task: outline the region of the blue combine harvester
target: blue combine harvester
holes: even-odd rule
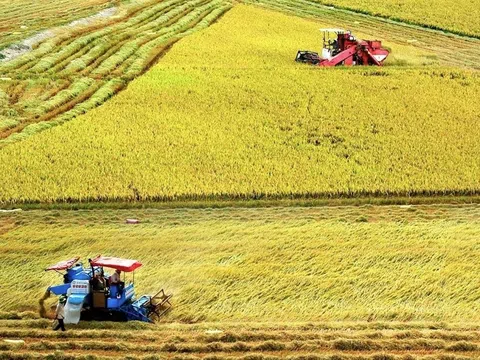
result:
[[[139,261],[110,257],[97,256],[93,259],[89,259],[89,267],[84,267],[82,263],[78,263],[79,257],[60,262],[45,269],[47,271],[55,271],[63,275],[63,284],[51,286],[47,289],[47,294],[53,293],[58,296],[67,296],[65,307],[65,323],[76,324],[82,319],[87,320],[102,320],[125,321],[134,320],[152,322],[162,316],[171,309],[171,294],[166,294],[163,289],[154,296],[144,295],[135,300],[134,283],[134,270],[143,265]],[[104,267],[117,270],[117,272],[132,273],[132,280],[128,285],[123,282],[110,280],[109,274],[104,271]]]

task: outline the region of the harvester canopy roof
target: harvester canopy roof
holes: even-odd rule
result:
[[[89,262],[93,266],[101,266],[105,267],[112,268],[126,272],[131,272],[143,265],[136,260],[118,258],[112,257],[98,256]]]
[[[322,32],[333,32],[342,34],[346,32],[346,30],[337,28],[320,28],[322,29],[318,29]]]
[[[80,258],[81,257],[76,257],[68,260],[62,261],[54,265],[52,265],[46,268],[45,271],[53,270],[57,271],[61,270],[65,270],[71,268]]]

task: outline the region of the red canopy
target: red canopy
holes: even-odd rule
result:
[[[63,270],[71,268],[80,258],[81,257],[76,257],[71,259],[63,261],[62,261],[45,269],[45,271],[54,270]]]
[[[124,259],[112,257],[97,256],[97,257],[91,260],[90,263],[93,266],[102,266],[112,268],[126,272],[131,272],[143,265],[136,260]]]

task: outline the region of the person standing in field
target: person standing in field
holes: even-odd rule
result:
[[[56,309],[55,316],[56,321],[57,319],[57,324],[53,329],[55,332],[59,329],[63,330],[61,331],[66,331],[64,324],[65,313],[64,310],[65,305],[66,301],[66,297],[62,295],[59,299]]]

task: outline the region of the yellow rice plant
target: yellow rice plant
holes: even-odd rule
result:
[[[330,197],[335,196],[437,194],[478,194],[480,184],[479,103],[471,100],[480,98],[480,77],[475,71],[436,67],[334,68],[322,69],[296,64],[293,59],[298,48],[316,48],[319,23],[242,5],[235,8],[210,28],[178,42],[157,67],[129,85],[128,89],[101,107],[72,122],[3,148],[0,152],[0,200],[11,202],[34,201],[179,199],[186,198]]]
[[[2,265],[0,284],[3,294],[0,311],[37,311],[38,301],[48,286],[63,281],[57,273],[41,271],[47,266],[74,256],[81,256],[84,262],[90,257],[100,254],[138,259],[144,264],[135,274],[136,294],[155,293],[161,288],[173,293],[174,309],[165,320],[171,322],[219,321],[224,322],[263,322],[368,321],[416,321],[479,322],[480,314],[478,279],[478,234],[480,230],[480,206],[465,206],[431,205],[408,207],[390,206],[257,208],[124,210],[30,211],[0,215],[0,261]],[[141,223],[134,226],[124,224],[127,217],[139,218]],[[127,275],[127,282],[133,278]]]
[[[410,23],[437,29],[442,29],[462,34],[480,38],[480,5],[475,1],[435,0],[434,2],[422,0],[390,0],[386,1],[366,0],[355,1],[345,0],[315,0],[322,4],[358,11],[367,14],[386,17],[394,20],[405,21]],[[298,0],[288,0],[289,3],[295,4]]]

